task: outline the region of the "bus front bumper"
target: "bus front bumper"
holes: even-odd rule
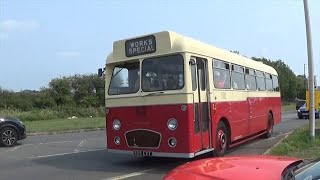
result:
[[[146,157],[144,156],[157,157],[163,157],[180,158],[193,158],[196,156],[210,152],[214,150],[215,149],[209,148],[211,149],[208,149],[194,153],[174,153],[156,152],[145,152],[138,150],[130,151],[126,150],[108,149],[107,150],[108,152],[115,153],[119,153],[132,155],[137,156]]]

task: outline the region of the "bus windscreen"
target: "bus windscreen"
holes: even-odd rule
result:
[[[140,78],[139,73],[140,69],[139,62],[133,62],[135,63],[131,63],[123,65],[118,65],[114,67],[113,72],[111,79],[111,81],[108,92],[109,95],[131,94],[138,92],[140,84],[139,81]]]
[[[147,59],[144,60],[142,64],[142,90],[145,92],[161,91],[174,90],[178,90],[184,88],[184,63],[182,55],[169,55],[171,56],[166,56]]]

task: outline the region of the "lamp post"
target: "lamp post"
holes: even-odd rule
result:
[[[306,89],[306,81],[305,68],[306,64],[304,64],[304,89],[306,92],[307,87]]]
[[[309,99],[309,127],[310,137],[313,142],[315,139],[315,114],[314,95],[314,66],[313,59],[312,44],[311,31],[309,19],[308,0],[304,0],[304,11],[305,15],[306,33],[307,40],[308,60],[309,80],[309,94],[310,92]]]

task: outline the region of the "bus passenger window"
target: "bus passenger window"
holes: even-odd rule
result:
[[[280,90],[278,80],[278,76],[272,75],[273,87],[273,91],[279,91]]]
[[[216,88],[224,88],[224,85],[225,81],[222,76],[220,72],[219,71],[215,71],[214,74],[214,81],[215,79],[214,84]]]
[[[215,88],[220,89],[229,89],[231,88],[231,84],[230,67],[228,63],[218,60],[214,59],[213,64],[213,76],[214,84]]]
[[[244,90],[246,88],[245,85],[244,68],[238,65],[232,65],[232,74],[231,72],[232,85],[233,89],[237,89]]]
[[[256,71],[256,75],[257,87],[259,91],[264,91],[266,90],[266,86],[265,79],[263,74],[264,73],[260,71]]]

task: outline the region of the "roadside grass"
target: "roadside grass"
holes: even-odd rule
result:
[[[316,136],[315,142],[312,142],[309,137],[309,128],[307,127],[303,127],[295,130],[285,139],[278,145],[272,148],[269,154],[272,155],[288,156],[300,158],[313,158],[320,157],[320,136]],[[320,128],[320,121],[316,119],[316,127]]]
[[[86,118],[66,119],[68,118],[60,119],[49,120],[31,121],[24,121],[24,123],[27,129],[27,133],[43,132],[47,132],[49,133],[63,131],[71,130],[90,129],[101,128],[105,128],[105,118],[103,117],[99,117],[97,118]]]
[[[295,111],[296,109],[296,104],[292,102],[283,102],[282,107],[282,111],[286,112],[291,111]]]

